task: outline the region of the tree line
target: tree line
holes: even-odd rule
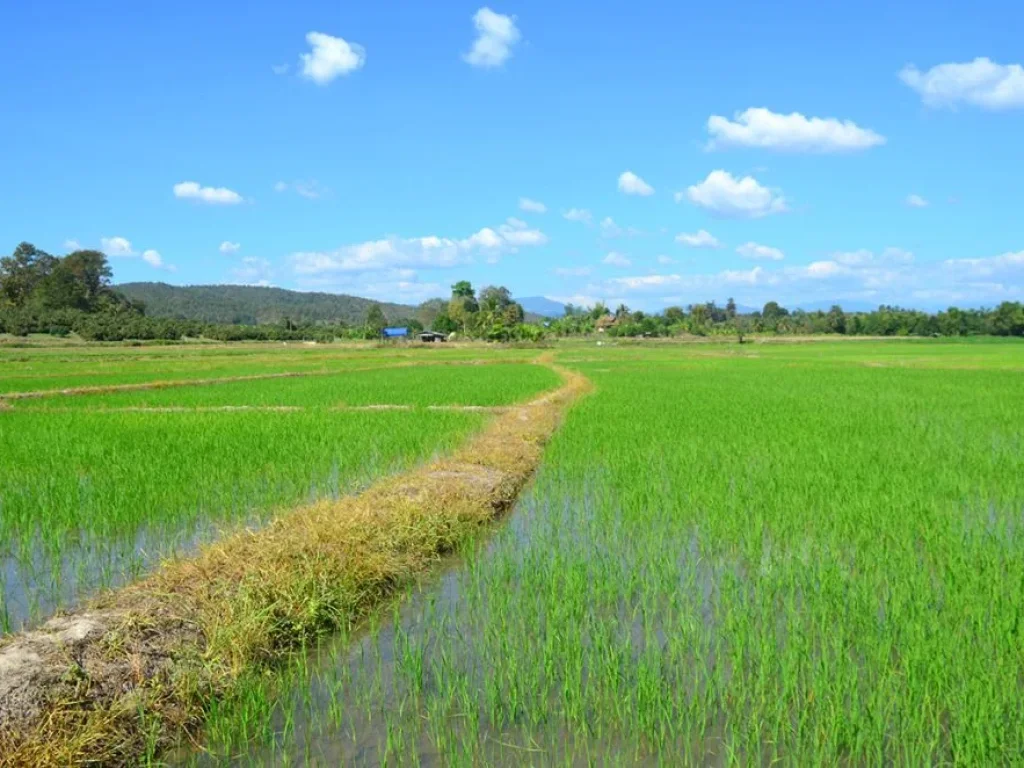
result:
[[[790,311],[771,300],[758,311],[741,313],[731,298],[724,307],[711,302],[680,307],[670,307],[659,313],[645,313],[620,305],[614,312],[600,302],[590,307],[566,306],[564,316],[549,322],[548,330],[558,336],[582,335],[602,331],[608,335],[621,337],[698,335],[738,336],[741,340],[746,334],[809,335],[829,334],[873,336],[1024,336],[1024,303],[1004,301],[993,309],[961,309],[954,307],[935,313],[884,305],[870,312],[846,312],[836,304],[827,311]]]
[[[494,341],[537,341],[547,336],[576,336],[601,332],[613,337],[736,336],[742,340],[747,334],[807,335],[828,334],[878,336],[1024,336],[1024,303],[1004,302],[992,309],[949,309],[935,313],[883,305],[871,312],[846,312],[838,305],[825,312],[790,311],[771,300],[758,311],[741,313],[732,298],[722,307],[711,301],[647,314],[621,305],[614,310],[599,302],[589,307],[566,305],[563,316],[538,323],[526,322],[524,310],[505,286],[487,286],[476,292],[465,279],[452,285],[451,297],[430,299],[415,308],[369,302],[362,322],[292,320],[285,315],[278,322],[257,324],[213,323],[193,319],[147,316],[144,302],[127,297],[111,285],[112,271],[106,256],[101,251],[82,249],[57,258],[28,243],[20,243],[11,255],[0,259],[0,332],[22,336],[37,332],[61,336],[74,333],[87,340],[118,341],[130,339],[171,341],[199,337],[224,341],[260,340],[269,341],[378,338],[387,325],[407,326],[414,332],[427,329],[464,338]]]

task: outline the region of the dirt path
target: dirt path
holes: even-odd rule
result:
[[[538,464],[545,444],[574,400],[590,388],[586,378],[552,365],[549,357],[538,361],[557,370],[563,385],[525,405],[508,408],[452,456],[374,484],[364,493],[288,511],[259,532],[242,531],[206,548],[195,557],[170,562],[142,581],[104,596],[89,607],[0,642],[0,766],[126,764],[138,758],[148,743],[163,747],[201,728],[203,710],[244,674],[272,664],[304,642],[352,624],[510,507]]]

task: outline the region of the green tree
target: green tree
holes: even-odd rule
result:
[[[475,329],[476,323],[476,316],[479,308],[475,299],[471,296],[453,296],[449,303],[448,311],[448,315],[466,335],[471,329]]]
[[[448,315],[461,329],[467,335],[476,328],[476,316],[479,311],[479,305],[476,299],[470,282],[462,280],[452,285],[452,296],[448,306]]]
[[[379,337],[383,329],[387,324],[387,320],[382,308],[378,302],[374,302],[368,308],[364,325],[365,325],[368,337]]]
[[[434,298],[426,301],[419,305],[417,309],[417,316],[424,326],[429,328],[433,326],[436,317],[443,313],[447,313],[448,301],[442,298]]]
[[[449,316],[447,310],[436,315],[431,325],[432,330],[439,333],[449,334],[458,330],[459,325]]]
[[[1016,336],[1024,336],[1024,303],[1008,302],[1002,302],[992,314],[990,323],[992,332],[997,335]]]
[[[95,250],[77,250],[61,259],[58,269],[71,275],[84,294],[86,308],[90,309],[95,308],[100,298],[108,290],[113,273],[105,254]]]
[[[669,306],[664,312],[665,319],[668,323],[673,325],[682,323],[685,319],[685,313],[682,308],[675,306]]]
[[[478,304],[481,311],[500,313],[508,306],[513,303],[510,291],[506,288],[502,286],[487,286],[479,292]]]
[[[788,311],[784,308],[774,301],[769,301],[764,306],[762,310],[762,316],[766,321],[773,322],[784,316],[788,315]]]
[[[11,256],[0,258],[0,303],[15,307],[25,307],[40,282],[51,273],[58,260],[30,243],[22,242],[15,249]]]
[[[846,334],[846,317],[842,309],[839,305],[833,305],[827,315],[826,320],[828,329],[831,333],[842,334]]]
[[[703,329],[711,319],[707,306],[699,304],[690,307],[690,318],[693,331],[699,331]]]

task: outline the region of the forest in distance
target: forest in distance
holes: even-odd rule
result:
[[[976,336],[1024,336],[1024,303],[1006,301],[991,309],[953,307],[935,313],[884,305],[870,312],[846,312],[838,304],[825,311],[790,310],[771,300],[761,310],[740,311],[731,297],[723,306],[713,301],[670,307],[652,314],[620,305],[613,309],[598,301],[592,306],[566,305],[562,317],[546,318],[526,313],[505,286],[488,286],[476,291],[467,280],[454,283],[450,298],[436,297],[415,307],[331,294],[311,294],[251,286],[200,286],[152,288],[152,284],[111,285],[112,271],[104,252],[78,249],[60,258],[24,242],[0,260],[0,334],[78,336],[87,341],[212,339],[222,341],[375,339],[385,325],[404,325],[415,331],[429,329],[469,339],[536,342],[548,337],[580,336],[600,332],[612,337],[733,336],[741,339],[750,334],[951,337]],[[210,322],[203,303],[213,304],[215,316],[234,319],[230,322]],[[140,296],[157,296],[155,313]]]

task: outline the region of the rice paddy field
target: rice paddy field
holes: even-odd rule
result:
[[[172,353],[159,347],[153,360],[132,350],[106,349],[101,356],[77,350],[39,350],[2,350],[0,379],[8,392],[34,392],[45,379],[49,396],[9,399],[0,423],[0,632],[25,627],[98,591],[137,578],[166,557],[187,552],[237,526],[259,526],[282,507],[353,492],[372,480],[449,450],[482,425],[484,414],[451,406],[496,406],[520,401],[558,384],[558,376],[542,366],[501,362],[501,353],[475,365],[457,350],[415,366],[384,349],[379,359],[358,350],[324,356],[315,351],[229,351],[216,357],[203,350]],[[184,384],[165,388],[65,395],[58,390],[97,383],[96,375],[84,373],[94,356],[98,367],[113,367],[122,358],[124,371],[105,374],[108,386],[152,382]],[[194,353],[204,384],[181,360]],[[19,380],[30,389],[11,390]],[[274,378],[239,379],[243,375]]]
[[[276,673],[255,675],[210,707],[202,739],[159,758],[178,765],[994,765],[1024,763],[1024,625],[1024,346],[1014,342],[893,341],[745,344],[564,344],[543,354],[590,379],[594,390],[575,404],[548,446],[535,480],[508,515],[418,585],[356,626],[307,648]],[[7,628],[33,622],[58,606],[151,567],[155,551],[178,551],[228,525],[254,525],[275,507],[350,490],[371,478],[448,450],[485,424],[490,412],[430,406],[498,406],[527,400],[559,383],[554,371],[532,362],[540,351],[468,347],[418,353],[383,350],[202,350],[192,371],[185,350],[102,351],[108,383],[315,370],[314,376],[12,400],[0,416],[0,557]],[[81,351],[0,350],[0,387],[9,392],[67,388],[97,381]]]

